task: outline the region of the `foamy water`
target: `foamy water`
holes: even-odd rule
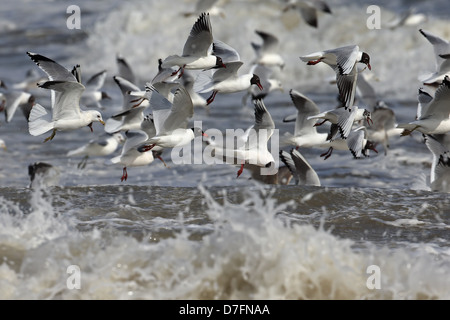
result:
[[[118,209],[101,215],[87,205],[84,209],[66,209],[63,197],[68,191],[54,190],[54,197],[37,190],[31,193],[30,208],[28,213],[15,212],[15,203],[3,201],[1,216],[3,229],[1,234],[3,262],[0,268],[2,283],[1,298],[6,299],[332,299],[448,299],[450,283],[447,276],[450,265],[450,251],[431,244],[376,245],[368,241],[351,240],[335,235],[326,222],[326,214],[316,213],[307,217],[321,224],[316,226],[299,222],[303,215],[293,200],[282,202],[276,200],[272,191],[258,188],[242,191],[242,200],[236,201],[240,193],[217,191],[210,192],[202,187],[198,190],[192,189],[187,190],[193,203],[201,198],[201,207],[169,216],[161,212],[149,213],[162,207],[158,203],[150,210],[139,200],[140,205],[121,200]],[[69,289],[67,268],[74,265],[79,267],[81,288]],[[370,289],[370,266],[377,266],[381,272],[380,289]],[[417,221],[395,220],[398,231],[417,227]],[[145,188],[135,188],[129,193],[134,199],[155,194]],[[305,202],[312,201],[327,191],[311,190],[315,195],[304,197]],[[72,189],[70,193],[81,198],[86,190]],[[133,213],[146,217],[142,220],[134,218]],[[164,235],[169,231],[174,233],[168,237]],[[166,200],[174,200],[173,196],[167,196]],[[448,225],[441,231],[448,232]],[[355,203],[349,197],[349,205]]]

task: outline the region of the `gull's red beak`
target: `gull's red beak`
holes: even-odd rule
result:
[[[263,86],[259,83],[257,83],[258,88],[261,90],[263,90]]]
[[[367,65],[367,66],[369,70],[371,70],[371,66],[369,62]]]

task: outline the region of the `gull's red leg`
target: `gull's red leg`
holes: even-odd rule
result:
[[[125,166],[123,169],[123,174],[121,178],[121,182],[125,180],[126,181],[128,176],[127,172],[127,168]]]
[[[207,105],[211,104],[214,100],[216,95],[216,94],[219,92],[215,90],[215,92],[214,90],[212,94],[207,100]]]

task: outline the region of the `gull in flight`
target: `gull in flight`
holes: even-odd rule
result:
[[[299,58],[303,61],[308,63],[306,65],[314,65],[322,62],[330,66],[336,72],[336,80],[339,93],[339,99],[347,109],[348,108],[353,106],[356,90],[357,79],[358,71],[356,66],[358,62],[366,64],[370,71],[371,70],[370,57],[366,52],[360,51],[359,46],[355,45],[348,46],[312,53]]]
[[[450,80],[449,76],[446,76],[436,91],[434,97],[425,107],[426,111],[422,114],[414,121],[407,123],[397,125],[397,128],[401,128],[404,129],[400,136],[405,136],[409,135],[416,130],[424,134],[444,134],[450,131]],[[419,99],[429,98],[419,96]]]
[[[178,70],[174,71],[172,75],[179,74],[179,77],[181,77],[185,69],[192,69],[196,70],[218,68],[225,68],[226,66],[222,61],[221,57],[212,54],[212,49],[213,39],[211,22],[208,13],[202,13],[193,26],[189,36],[184,46],[183,51],[181,56],[177,55],[171,55],[164,59],[161,65],[162,68],[169,68],[175,66],[179,66]]]
[[[52,129],[52,134],[43,141],[46,142],[53,139],[57,131],[61,131],[74,130],[88,125],[93,132],[92,122],[99,122],[105,124],[99,111],[95,110],[81,110],[80,105],[80,99],[86,87],[81,83],[79,66],[74,67],[73,71],[71,72],[54,61],[44,56],[35,53],[27,52],[30,57],[49,77],[49,81],[38,84],[39,87],[51,90],[52,104],[52,115],[48,114],[47,110],[39,104],[35,104],[31,110],[28,123],[30,134],[34,136],[42,135]]]

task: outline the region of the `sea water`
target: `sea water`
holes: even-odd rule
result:
[[[105,165],[106,158],[90,158],[84,170],[77,167],[81,158],[68,158],[67,152],[102,134],[101,124],[71,132],[58,132],[52,141],[43,144],[44,136],[33,137],[28,133],[26,120],[19,111],[10,123],[1,122],[0,137],[6,142],[7,150],[0,150],[0,299],[379,299],[448,299],[450,290],[450,254],[449,241],[450,201],[447,193],[434,192],[428,187],[432,156],[418,133],[408,137],[392,137],[387,153],[378,145],[379,153],[356,161],[348,151],[335,150],[329,159],[323,160],[320,149],[299,149],[321,179],[321,187],[263,185],[251,179],[246,171],[236,180],[237,167],[223,164],[173,164],[168,150],[163,156],[170,169],[157,159],[149,166],[128,168],[128,181],[121,182],[122,166]],[[419,25],[390,29],[383,24],[408,9],[412,2],[373,2],[329,1],[333,15],[319,14],[319,28],[309,27],[297,13],[282,13],[275,1],[229,1],[225,7],[225,16],[211,16],[214,36],[237,49],[244,63],[242,72],[247,71],[254,56],[250,43],[260,41],[254,31],[258,29],[276,34],[280,40],[280,53],[287,63],[281,75],[284,91],[271,93],[264,101],[281,135],[294,129],[293,123],[283,123],[282,118],[296,112],[288,93],[292,88],[310,96],[323,111],[335,107],[337,88],[327,80],[335,75],[328,66],[306,66],[298,56],[321,50],[356,43],[371,56],[372,72],[376,80],[371,82],[379,96],[395,111],[398,123],[414,119],[417,105],[418,75],[434,69],[433,48],[417,29],[422,28],[450,40],[447,1],[414,1],[418,11],[427,13],[428,20]],[[156,75],[158,58],[180,53],[196,16],[185,17],[184,13],[194,9],[194,1],[180,1],[175,8],[166,1],[42,1],[36,2],[4,0],[0,21],[0,78],[10,85],[23,81],[26,71],[39,68],[26,56],[27,51],[43,54],[69,68],[81,64],[83,81],[103,69],[109,72],[104,88],[112,98],[101,111],[105,119],[122,109],[121,92],[112,79],[118,71],[115,59],[119,53],[131,64],[141,88]],[[209,111],[196,108],[193,121],[202,121],[203,129],[246,129],[255,121],[251,102],[244,106],[241,93],[217,96]],[[29,188],[28,165],[38,161],[50,163],[61,172],[58,186]],[[367,7],[371,4],[380,5],[381,29],[369,29]],[[67,8],[70,4],[80,7],[81,29],[69,29]],[[43,89],[32,89],[38,103],[50,107],[50,93]]]

